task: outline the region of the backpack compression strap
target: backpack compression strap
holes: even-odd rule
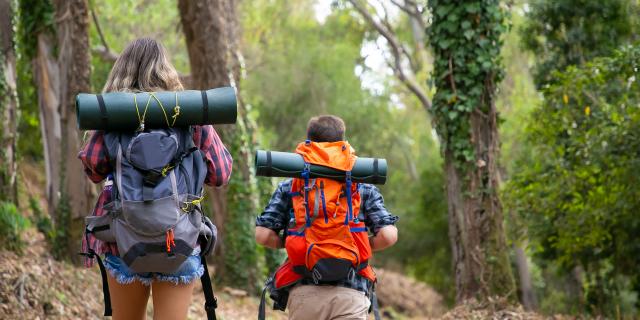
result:
[[[259,307],[258,316],[258,320],[265,320],[266,318],[266,293],[268,288],[267,285],[265,285],[262,292]]]
[[[216,316],[215,311],[217,307],[217,299],[214,294],[211,280],[209,274],[206,259],[207,258],[201,255],[201,262],[204,268],[204,272],[200,279],[201,279],[201,282],[205,298],[205,302],[204,307],[207,314],[207,320],[216,320]]]
[[[373,310],[375,320],[381,320],[381,316],[380,315],[378,302],[377,297],[375,291],[375,287],[372,291],[371,300],[371,306]]]

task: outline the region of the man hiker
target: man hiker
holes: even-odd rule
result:
[[[397,242],[397,230],[394,225],[398,219],[387,211],[380,191],[372,184],[351,182],[350,171],[356,161],[355,152],[344,138],[345,124],[339,117],[327,115],[311,118],[307,127],[307,140],[298,145],[296,153],[301,154],[307,163],[329,167],[344,171],[346,178],[342,181],[325,178],[311,178],[307,167],[301,178],[288,179],[280,183],[263,212],[256,220],[256,242],[270,248],[286,248],[288,258],[267,285],[272,297],[280,297],[280,301],[274,301],[280,309],[289,308],[289,319],[366,319],[374,296],[375,273],[368,263],[374,251],[384,250]],[[283,238],[278,234],[284,230]]]

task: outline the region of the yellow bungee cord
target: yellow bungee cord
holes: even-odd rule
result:
[[[149,97],[145,106],[145,108],[142,116],[140,115],[139,108],[137,101],[137,94],[134,93],[134,103],[136,110],[137,115],[139,122],[139,131],[144,131],[144,123],[146,116],[147,111],[152,98],[155,99],[162,111],[166,121],[167,127],[174,127],[180,113],[180,108],[178,100],[178,92],[175,92],[175,105],[174,110],[173,108],[174,113],[172,117],[173,121],[169,124],[169,118],[166,111],[164,106],[157,96],[153,92],[149,92]]]
[[[178,93],[176,90],[175,95],[175,100],[174,115],[172,116],[173,120],[172,126],[174,126],[176,122],[177,118],[180,114],[180,107],[178,101]]]
[[[180,208],[185,212],[188,212],[194,207],[200,204],[204,198],[204,195],[202,195],[202,196],[191,201],[186,201],[182,203],[185,205]]]
[[[152,98],[156,100],[161,109],[163,113],[168,127],[173,127],[175,124],[177,119],[180,114],[180,107],[178,103],[178,94],[179,93],[175,92],[175,101],[174,114],[172,117],[173,121],[170,125],[168,117],[166,111],[162,103],[153,92],[149,92],[149,96],[142,116],[140,116],[139,107],[137,101],[137,96],[134,92],[134,103],[136,110],[137,115],[139,122],[139,131],[144,131],[145,128],[144,123],[146,116],[147,111]],[[169,170],[173,169],[175,167],[168,165],[163,168],[161,172],[162,176],[166,176]],[[190,204],[196,205],[199,204],[203,197],[190,202]]]
[[[139,121],[139,126],[138,131],[144,131],[145,127],[144,122],[145,122],[146,114],[151,100],[150,96],[147,102],[142,116],[140,116],[139,108],[138,106],[137,99],[137,95],[138,94],[134,93],[134,102],[138,119]]]
[[[175,97],[176,105],[174,108],[173,122],[170,125],[169,120],[169,118],[166,111],[164,106],[154,93],[150,92],[150,97],[153,97],[156,101],[160,107],[164,115],[166,123],[168,127],[173,127],[180,113],[180,107],[178,104],[178,95],[176,91],[175,93]]]

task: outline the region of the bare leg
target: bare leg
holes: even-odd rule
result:
[[[146,308],[150,292],[150,288],[137,281],[124,285],[119,283],[108,273],[108,280],[111,298],[113,313],[113,320],[146,320]]]
[[[170,282],[154,281],[152,284],[152,289],[154,316],[153,315],[154,320],[175,320],[186,319],[192,298],[192,293],[195,285],[195,281],[189,284],[180,284],[176,285]]]

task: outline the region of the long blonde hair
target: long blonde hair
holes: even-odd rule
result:
[[[180,81],[178,73],[168,59],[165,48],[156,40],[149,38],[141,38],[133,41],[127,46],[116,60],[103,89],[103,92],[107,92],[122,91],[126,92],[147,91],[180,91],[184,89]]]

